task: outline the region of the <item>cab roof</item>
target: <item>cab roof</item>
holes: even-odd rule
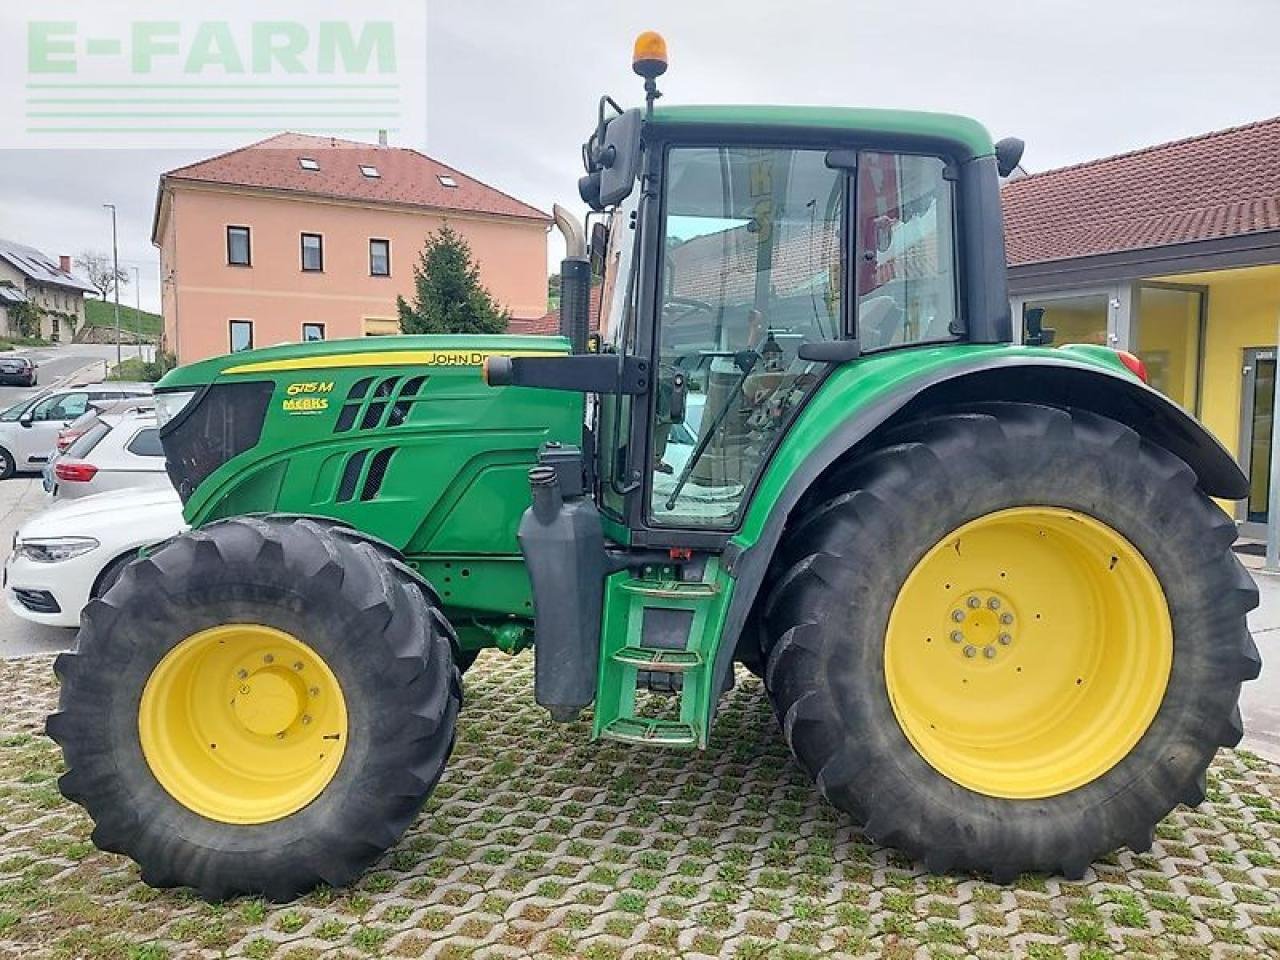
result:
[[[951,114],[917,111],[840,107],[751,105],[656,106],[652,122],[663,125],[715,125],[792,127],[810,129],[826,129],[836,132],[857,132],[887,139],[919,139],[948,141],[961,148],[962,154],[954,158],[962,162],[994,152],[991,136],[983,125],[970,118]]]

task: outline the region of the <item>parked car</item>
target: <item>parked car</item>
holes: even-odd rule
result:
[[[38,381],[38,367],[35,361],[25,356],[0,357],[0,384],[13,384],[30,387],[35,386]]]
[[[58,504],[28,520],[18,531],[3,573],[5,596],[11,611],[28,620],[49,625],[78,627],[81,609],[92,599],[106,592],[140,548],[164,541],[185,529],[180,499],[171,487],[115,491]]]
[[[52,492],[55,499],[75,499],[113,490],[141,487],[170,487],[171,483],[165,469],[164,453],[159,440],[154,408],[128,408],[121,413],[101,413],[54,464],[54,484]]]
[[[56,482],[55,467],[57,461],[77,439],[98,423],[99,415],[105,413],[122,413],[132,410],[143,412],[155,412],[154,397],[144,397],[119,400],[92,401],[84,414],[59,431],[53,452],[42,470],[43,488],[46,493],[52,493]]]
[[[47,462],[53,453],[58,432],[86,411],[91,402],[112,400],[151,395],[151,384],[120,382],[68,387],[42,393],[35,397],[22,400],[0,413],[0,479],[5,479],[20,471],[39,471]]]

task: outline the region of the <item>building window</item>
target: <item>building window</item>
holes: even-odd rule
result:
[[[441,185],[447,188],[456,188],[458,185],[454,177],[447,175],[437,175],[437,179]]]
[[[321,323],[304,323],[302,326],[302,336],[303,342],[312,342],[325,340],[325,325]]]
[[[301,249],[302,271],[318,272],[323,270],[323,241],[322,236],[317,234],[303,233],[301,237]]]
[[[364,177],[372,179],[376,179],[380,177],[380,174],[376,166],[361,164],[360,169]]]
[[[301,169],[308,171],[320,171],[320,166],[317,160],[307,157],[299,157],[299,165]]]
[[[390,241],[383,239],[370,239],[370,272],[372,276],[385,277],[390,276]]]
[[[231,320],[229,325],[230,335],[230,352],[235,353],[251,349],[253,345],[253,322],[248,320]]]
[[[251,262],[250,237],[250,228],[245,226],[227,226],[227,256],[228,264],[250,266]]]

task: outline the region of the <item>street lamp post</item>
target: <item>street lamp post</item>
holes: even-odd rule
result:
[[[110,209],[112,218],[113,256],[113,282],[115,297],[115,324],[117,355],[117,367],[122,361],[120,338],[121,332],[120,317],[119,272],[117,228],[117,212],[115,203],[104,203],[103,206]]]
[[[132,267],[134,273],[135,285],[136,315],[135,313],[136,329],[135,331],[138,350],[138,356],[139,360],[143,360],[143,350],[141,330],[142,323],[141,318],[140,293],[140,268],[136,265]]]

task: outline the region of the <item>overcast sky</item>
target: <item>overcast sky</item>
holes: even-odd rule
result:
[[[877,106],[951,111],[976,116],[998,137],[1013,134],[1028,142],[1023,165],[1033,172],[1280,114],[1279,0],[1075,0],[841,0],[653,0],[631,4],[504,0],[430,0],[428,26],[427,143],[406,143],[548,211],[554,201],[578,206],[579,146],[592,126],[597,96],[608,91],[626,105],[640,101],[641,81],[630,73],[630,44],[639,30],[656,28],[667,37],[672,67],[660,84],[669,103],[801,103]],[[143,307],[158,307],[158,255],[149,238],[158,175],[202,154],[121,150],[42,152],[0,149],[0,235],[55,255],[110,247],[109,199],[119,204],[122,265],[141,267]],[[132,286],[122,299],[134,303]]]

